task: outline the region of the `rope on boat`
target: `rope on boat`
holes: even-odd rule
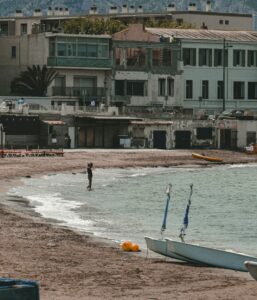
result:
[[[182,242],[184,242],[184,238],[186,234],[186,230],[188,226],[189,222],[189,218],[188,217],[191,204],[191,199],[193,191],[193,184],[191,184],[190,187],[190,192],[187,205],[184,218],[183,220],[183,224],[181,230],[180,229],[180,234],[179,236]]]

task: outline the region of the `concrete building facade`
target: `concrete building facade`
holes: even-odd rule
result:
[[[221,149],[242,149],[249,145],[257,143],[257,121],[255,120],[225,119],[223,120],[219,120],[216,122],[217,138],[217,147]]]
[[[178,70],[178,64],[180,53],[180,44],[172,43],[168,40],[163,40],[157,35],[145,31],[142,24],[130,24],[128,29],[113,35],[113,74],[112,95],[111,102],[117,105],[138,106],[176,106],[176,96],[177,90],[175,90]]]
[[[208,120],[203,121],[190,119],[192,120],[171,120],[173,121],[156,120],[132,121],[129,127],[129,134],[132,138],[132,144],[134,147],[166,149],[212,148],[215,148],[217,143],[216,138],[215,122]]]
[[[111,37],[106,35],[102,36],[74,35],[70,35],[46,33],[39,33],[30,35],[16,36],[6,36],[0,37],[0,64],[2,72],[0,75],[0,95],[10,95],[10,87],[11,81],[29,66],[36,65],[45,65],[57,71],[58,75],[47,91],[49,96],[61,97],[65,99],[75,98],[79,99],[81,105],[89,104],[93,100],[96,104],[102,102],[107,103],[108,99],[108,94],[107,90],[111,80],[111,67],[112,63],[110,48]]]
[[[257,43],[257,34],[253,32],[242,31],[238,32],[234,31],[230,31],[179,29],[145,28],[141,27],[141,37],[152,35],[152,39],[159,39],[159,46],[164,40],[171,44],[179,45],[181,54],[176,57],[176,68],[174,73],[171,67],[165,75],[161,68],[150,78],[150,84],[152,91],[152,99],[156,99],[165,106],[190,110],[193,112],[204,109],[210,114],[217,114],[225,110],[237,109],[250,110],[257,110]],[[121,35],[120,33],[114,36],[114,40],[120,38],[124,44],[124,39],[128,42],[134,39],[134,45],[136,45],[135,39],[141,40],[140,33],[140,27],[137,28],[137,33],[133,39],[134,25]],[[122,73],[117,70],[115,75],[117,80],[121,76],[129,78],[138,76],[144,80],[149,76],[148,72],[138,73],[131,73],[131,70],[125,69]],[[131,98],[129,104],[134,104],[137,100],[137,105],[142,105],[142,100],[144,101],[144,105],[149,105],[145,99],[141,99],[140,103],[137,99]],[[169,85],[168,78],[171,78],[173,82],[173,97],[169,97]],[[156,97],[156,90],[159,96],[163,95],[164,97]],[[159,79],[154,81],[154,76]]]

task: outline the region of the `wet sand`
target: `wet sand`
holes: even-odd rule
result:
[[[71,151],[60,157],[0,158],[0,189],[1,195],[0,218],[1,238],[0,255],[0,276],[35,280],[40,283],[40,300],[93,299],[165,299],[257,299],[257,282],[252,279],[248,273],[204,267],[198,267],[161,258],[151,257],[146,258],[146,253],[134,254],[122,252],[117,245],[101,240],[89,235],[81,234],[48,222],[36,216],[32,217],[10,207],[3,205],[6,191],[12,186],[20,183],[19,179],[28,176],[37,176],[62,172],[77,172],[85,170],[87,162],[92,161],[96,168],[107,168],[114,167],[123,168],[132,167],[185,166],[192,165],[202,167],[211,164],[205,161],[194,159],[191,155],[192,151],[176,150],[172,151],[142,150],[109,150],[90,150],[81,152]],[[210,150],[203,152],[207,155],[222,157],[225,163],[244,163],[257,162],[257,155],[248,155],[238,152]],[[194,151],[200,153],[204,151]]]

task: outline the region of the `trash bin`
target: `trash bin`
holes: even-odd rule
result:
[[[37,282],[33,281],[14,279],[4,278],[0,278],[0,299],[3,300],[39,300],[39,287]]]

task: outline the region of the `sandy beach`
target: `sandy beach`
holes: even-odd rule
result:
[[[184,263],[176,262],[159,257],[146,257],[146,253],[135,254],[122,252],[118,245],[64,228],[35,216],[27,215],[23,212],[4,205],[5,193],[10,187],[21,184],[21,177],[30,177],[61,172],[80,172],[85,170],[87,162],[92,161],[97,168],[159,167],[186,166],[194,165],[200,167],[209,166],[209,162],[192,158],[192,151],[186,150],[97,150],[93,149],[81,151],[66,151],[64,157],[38,157],[0,158],[0,193],[1,197],[0,210],[1,243],[0,250],[0,276],[14,278],[36,280],[40,285],[40,300],[117,299],[211,299],[244,299],[249,300],[257,298],[257,282],[247,273],[204,267],[198,267]],[[209,150],[203,152],[207,155],[221,157],[228,164],[257,162],[257,155],[248,155],[244,153],[227,151]],[[204,151],[195,151],[199,153]]]

